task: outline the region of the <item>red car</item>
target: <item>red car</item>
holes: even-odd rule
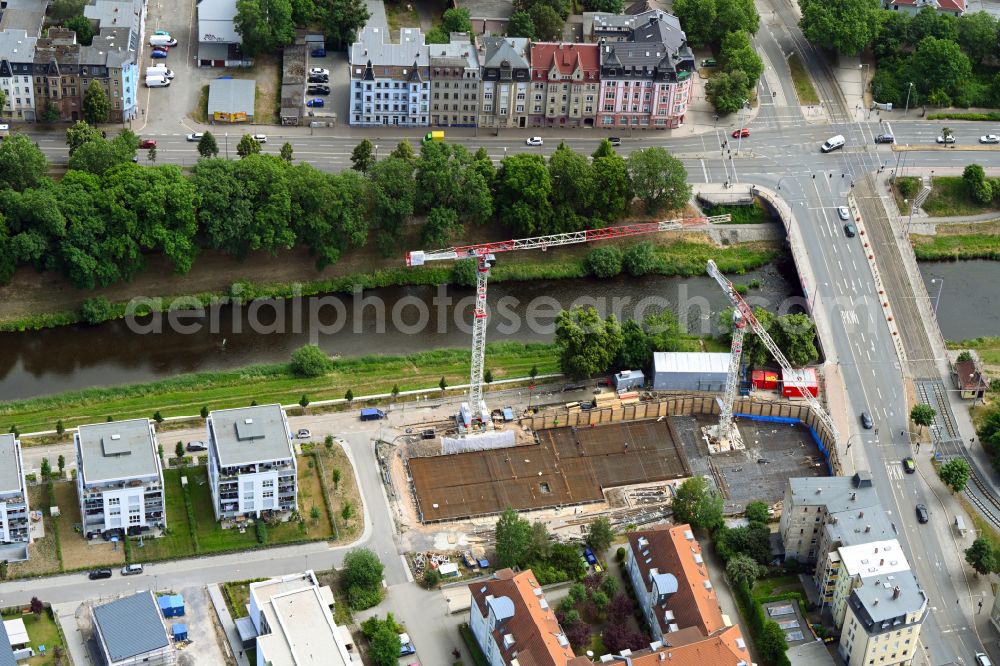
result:
[[[738,138],[742,137],[744,138],[749,137],[751,131],[747,128],[743,128],[732,131],[732,138]]]
[[[139,149],[147,149],[156,147],[156,141],[152,139],[142,139],[139,145]]]

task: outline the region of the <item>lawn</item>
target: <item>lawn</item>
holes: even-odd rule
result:
[[[400,0],[397,2],[385,2],[385,9],[390,30],[392,41],[399,42],[399,37],[398,32],[401,27],[420,27],[420,21],[416,6],[415,0]]]
[[[49,666],[55,663],[54,652],[57,645],[64,652],[65,645],[55,620],[51,615],[51,611],[47,610],[39,616],[29,613],[18,615],[4,615],[3,620],[10,620],[18,618],[22,619],[29,636],[30,644],[35,650],[36,656],[28,660],[17,663],[29,666]],[[38,654],[40,645],[45,645],[46,651],[44,655]]]
[[[133,559],[140,561],[148,561],[189,556],[196,552],[193,542],[180,479],[182,471],[178,469],[165,469],[164,474],[164,491],[167,521],[167,529],[164,536],[154,539],[145,539],[141,550],[133,541]]]
[[[332,508],[337,529],[336,537],[331,543],[349,543],[355,539],[363,527],[364,507],[352,466],[341,445],[335,443],[329,447],[324,444],[305,444],[304,449],[309,445],[316,454],[320,466],[318,471],[323,481],[323,486]],[[343,515],[345,504],[350,504],[352,508],[352,516],[346,520]],[[335,488],[333,481],[334,470],[340,470],[340,479]]]
[[[249,587],[252,583],[265,580],[265,578],[259,578],[240,581],[235,581],[223,583],[221,587],[226,604],[233,619],[248,616],[247,606],[249,603]]]
[[[811,80],[798,53],[793,52],[788,58],[788,64],[798,98],[801,105],[815,105],[819,104],[819,99]]]
[[[57,505],[61,515],[53,520],[58,532],[58,543],[64,569],[68,571],[88,568],[121,566],[125,562],[123,544],[118,544],[117,552],[113,543],[103,541],[91,544],[83,538],[82,533],[75,528],[82,523],[80,515],[78,494],[74,482],[55,482],[53,487]]]
[[[918,259],[926,261],[982,259],[1000,260],[1000,220],[987,223],[966,224],[958,225],[938,225],[936,234],[932,236],[920,235],[911,235],[911,242]]]
[[[44,519],[45,534],[43,538],[34,540],[29,546],[29,557],[28,561],[10,563],[8,571],[8,578],[19,578],[50,574],[60,571],[59,551],[54,520],[49,517],[46,509]],[[44,485],[32,485],[28,487],[29,506],[34,510],[43,510],[48,503],[46,490]]]
[[[929,216],[940,217],[981,214],[998,210],[992,203],[984,205],[973,200],[961,176],[937,176],[932,179],[932,190],[922,207]]]
[[[774,221],[772,217],[762,204],[759,198],[755,198],[753,204],[744,206],[734,205],[720,205],[712,207],[708,214],[713,216],[718,215],[728,214],[732,217],[728,224],[762,224]]]
[[[988,365],[995,365],[1000,366],[1000,337],[979,337],[958,342],[950,341],[947,344],[949,349],[962,350],[975,350],[984,363]]]
[[[764,598],[791,591],[802,592],[802,586],[797,575],[785,575],[771,578],[767,578],[759,580],[755,583],[752,589],[752,594],[755,599]]]
[[[920,190],[922,186],[922,182],[921,178],[912,176],[898,177],[893,181],[892,191],[895,202],[900,215],[908,215],[910,211],[909,202]]]
[[[208,111],[209,85],[207,84],[202,86],[199,95],[198,107],[192,112],[192,118],[197,122],[204,124],[208,122]]]

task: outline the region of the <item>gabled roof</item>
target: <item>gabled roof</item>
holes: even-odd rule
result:
[[[168,646],[170,642],[156,601],[149,590],[93,608],[93,615],[100,634],[101,642],[112,662],[116,662],[140,655]]]
[[[543,70],[542,78],[547,78],[549,72],[555,69],[562,75],[571,75],[581,69],[584,73],[585,78],[597,79],[600,64],[599,59],[599,46],[594,44],[548,43],[535,42],[531,45],[530,54],[532,70]]]
[[[492,580],[470,584],[473,602],[477,605],[480,614],[487,618],[492,614],[498,620],[492,637],[505,664],[511,664],[515,654],[519,666],[564,666],[575,658],[571,647],[556,619],[554,609],[550,608],[530,569],[515,575],[511,569],[504,569],[496,572]]]
[[[973,360],[956,362],[953,367],[953,372],[958,380],[960,387],[964,390],[978,390],[988,388],[977,368]]]
[[[484,52],[482,63],[484,68],[494,68],[504,66],[508,66],[514,69],[525,69],[530,67],[529,54],[529,40],[524,38],[498,37],[488,36],[480,39]]]
[[[902,6],[912,6],[917,8],[930,7],[942,11],[964,13],[966,8],[964,0],[893,0],[888,4]]]
[[[660,577],[668,574],[673,576],[676,592],[669,593],[665,605],[657,606],[655,612],[662,633],[669,633],[671,624],[680,629],[695,626],[706,636],[725,627],[716,592],[709,578],[707,567],[704,563],[700,545],[694,537],[690,525],[684,524],[668,528],[661,528],[628,533],[629,544],[647,591],[655,597],[659,591],[666,591],[663,586],[667,581]],[[673,612],[673,620],[665,620],[667,611]]]
[[[0,666],[17,666],[17,662],[14,657],[12,647],[4,622],[0,622]]]
[[[631,662],[633,666],[750,666],[750,655],[738,626],[734,625],[701,640],[678,646],[664,646],[632,653]]]

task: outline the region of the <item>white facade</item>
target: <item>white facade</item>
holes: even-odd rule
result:
[[[353,126],[429,126],[430,93],[428,48],[425,44],[422,32],[417,28],[403,28],[400,32],[400,44],[386,43],[387,36],[384,27],[366,26],[350,49],[350,66],[351,82],[349,124]]]
[[[492,635],[493,630],[498,622],[511,617],[513,613],[513,605],[509,599],[505,597],[498,598],[487,598],[487,614],[483,615],[475,601],[472,602],[470,610],[470,629],[488,662],[490,666],[508,666],[505,662]],[[497,612],[497,606],[501,607],[499,611],[503,615],[498,621]],[[508,606],[510,615],[506,615]]]
[[[25,29],[8,29],[0,32],[0,88],[5,93],[6,99],[4,106],[0,110],[0,117],[7,119],[31,121],[35,120],[34,93],[32,78],[34,52],[37,39],[29,36]]]
[[[848,606],[838,651],[848,666],[866,666],[873,663],[879,666],[904,666],[910,664],[918,648],[919,638],[926,607],[908,614],[897,627],[888,631],[871,633],[867,632],[853,609]]]
[[[20,442],[11,434],[2,434],[0,438],[0,543],[30,543],[29,509],[24,474]],[[26,548],[23,556],[27,557]]]

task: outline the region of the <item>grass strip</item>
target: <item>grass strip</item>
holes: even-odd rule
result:
[[[800,105],[815,105],[819,104],[819,99],[815,89],[811,80],[798,53],[794,51],[787,59],[788,64]]]

